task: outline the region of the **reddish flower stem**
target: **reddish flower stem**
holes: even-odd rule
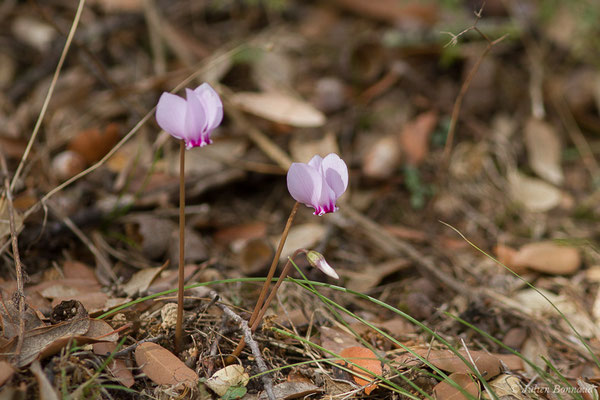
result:
[[[257,316],[255,320],[251,326],[251,331],[254,332],[257,328],[265,314],[270,304],[274,298],[279,288],[289,273],[291,269],[292,263],[291,261],[295,259],[296,256],[302,253],[307,253],[307,250],[303,249],[297,249],[294,253],[287,261],[281,274],[274,287],[265,301]]]
[[[175,352],[178,353],[182,350],[183,312],[184,292],[184,256],[185,234],[185,158],[185,144],[183,140],[180,143],[180,188],[179,195],[180,199],[179,206],[179,254],[178,277],[178,293],[177,314],[175,336]]]
[[[300,204],[296,202],[293,207],[288,218],[277,249],[264,284],[248,324],[252,327],[257,319],[260,312],[271,282],[277,268],[278,262],[280,257],[291,226]],[[232,354],[232,357],[238,357],[245,345],[245,341],[242,337],[238,345]]]

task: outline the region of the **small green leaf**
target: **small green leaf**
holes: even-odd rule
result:
[[[233,386],[228,388],[227,392],[222,397],[223,400],[232,400],[240,398],[244,396],[247,392],[247,391],[246,387],[242,386]]]

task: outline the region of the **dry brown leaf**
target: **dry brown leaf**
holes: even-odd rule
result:
[[[42,369],[40,364],[38,360],[35,360],[32,364],[30,368],[31,371],[36,378],[38,384],[40,396],[40,400],[59,400],[59,397],[53,385]]]
[[[114,358],[107,366],[108,371],[113,375],[117,381],[127,387],[133,386],[135,382],[133,375],[130,368],[128,368],[124,360]],[[101,342],[93,344],[93,350],[95,354],[102,355],[107,355],[113,353],[117,347],[116,343],[108,342]]]
[[[517,376],[505,374],[502,374],[489,383],[490,387],[491,387],[498,398],[515,398],[518,400],[524,400],[528,397],[523,396],[524,388],[521,382]],[[482,394],[485,399],[490,399],[487,391]]]
[[[336,362],[345,366],[354,372],[353,378],[358,385],[362,386],[369,385],[364,388],[365,394],[369,395],[374,390],[379,386],[374,383],[368,385],[376,376],[381,376],[383,372],[381,362],[374,353],[370,349],[360,346],[352,346],[344,349],[340,352],[340,356],[365,369],[371,372],[371,376],[361,369],[342,360]]]
[[[240,266],[242,270],[245,274],[255,274],[269,266],[275,252],[273,245],[266,239],[262,238],[263,239],[257,239],[251,240],[244,244],[239,254]]]
[[[6,382],[14,375],[15,371],[11,364],[6,361],[0,361],[0,388]]]
[[[178,280],[178,270],[176,269],[164,270],[157,279],[150,286],[147,291],[148,294],[152,294],[171,289],[175,286]],[[184,268],[184,281],[186,281],[198,271],[199,267],[196,265],[185,265]]]
[[[70,342],[75,337],[83,335],[89,330],[90,320],[83,306],[79,302],[75,316],[71,319],[54,325],[36,328],[26,332],[23,341],[21,352],[15,364],[16,367],[20,368],[27,365],[37,358],[42,359],[57,352]],[[15,337],[4,347],[0,351],[5,354],[11,355],[15,353],[17,343]]]
[[[316,223],[305,223],[307,224],[294,225],[290,230],[281,255],[281,260],[287,260],[288,256],[291,256],[297,249],[304,248],[310,248],[320,241],[323,237],[327,230],[326,226]],[[279,236],[273,238],[273,243],[276,247],[279,240]]]
[[[109,12],[117,13],[126,12],[140,12],[142,9],[143,0],[94,0],[90,3],[94,4],[98,4],[104,11]]]
[[[272,92],[253,93],[251,92],[241,92],[233,95],[232,100],[236,105],[245,111],[271,121],[296,127],[318,127],[323,125],[326,121],[325,115],[306,102],[282,93]]]
[[[558,185],[562,184],[564,177],[561,165],[561,154],[562,148],[560,140],[552,125],[544,121],[539,120],[534,117],[530,117],[525,126],[525,143],[527,148],[529,159],[529,163],[533,171],[540,177],[553,184]]]
[[[523,268],[519,268],[514,265],[513,261],[514,257],[517,252],[517,250],[511,247],[499,244],[495,246],[493,250],[496,257],[500,263],[508,267],[518,274],[522,274],[526,270]]]
[[[128,237],[135,241],[139,246],[143,254],[150,259],[156,259],[164,255],[169,248],[172,232],[177,230],[177,226],[173,221],[163,218],[158,218],[149,214],[135,214],[125,217],[126,224],[125,227]]]
[[[104,320],[94,319],[90,319],[90,323],[88,331],[83,335],[88,338],[92,339],[96,341],[107,342],[117,342],[119,337],[118,332],[116,332],[114,328]]]
[[[74,300],[81,302],[90,313],[98,312],[106,308],[106,304],[109,299],[107,293],[101,291],[101,287],[96,279],[82,278],[64,278],[64,279],[44,281],[27,289],[30,292],[37,292],[44,297],[52,299],[52,307],[56,306],[63,301]]]
[[[65,278],[80,279],[86,279],[92,282],[99,283],[92,268],[85,264],[77,261],[66,261],[63,265],[63,273]]]
[[[25,151],[27,145],[27,141],[19,138],[8,137],[0,135],[0,148],[2,148],[7,158],[20,159]],[[2,64],[3,59],[0,55],[0,64]]]
[[[415,22],[428,26],[432,25],[438,20],[438,8],[434,3],[428,4],[424,4],[418,1],[377,0],[366,1],[361,0],[335,0],[339,5],[356,13],[361,16],[365,16],[391,23],[396,23],[404,21],[408,23]]]
[[[252,239],[263,238],[267,232],[267,223],[260,221],[253,222],[231,226],[217,230],[214,235],[215,242],[222,244],[228,244],[239,241],[248,241]]]
[[[473,373],[471,359],[472,359],[480,373],[488,378],[494,377],[499,374],[501,370],[500,355],[487,353],[488,352],[472,350],[468,352],[464,350],[458,351],[461,355],[470,365],[465,364],[455,353],[450,350],[419,348],[414,348],[413,352],[424,358],[430,363],[440,369],[447,372],[464,374]],[[406,353],[396,358],[396,361],[403,365],[407,365],[413,363],[418,363],[418,359],[410,353]]]
[[[246,386],[249,380],[249,376],[241,365],[230,365],[215,372],[210,378],[206,380],[205,385],[208,387],[220,396],[224,396],[231,387],[238,386]]]
[[[134,274],[131,278],[125,286],[124,284],[123,291],[130,297],[131,297],[139,293],[143,293],[147,290],[155,279],[160,275],[163,270],[167,267],[168,263],[164,263],[161,267],[152,268],[148,268],[139,271]]]
[[[561,200],[561,191],[555,187],[539,179],[529,177],[517,172],[513,172],[508,176],[509,188],[510,194],[513,200],[524,205],[527,210],[534,212],[545,212],[557,206]]]
[[[347,288],[358,292],[366,292],[375,287],[387,276],[407,268],[413,264],[407,259],[397,258],[375,265],[370,265],[364,266],[362,270],[358,271],[354,270],[344,270],[338,271],[349,280],[345,283]]]
[[[64,278],[62,279],[53,279],[44,281],[28,288],[28,290],[38,292],[44,296],[51,298],[78,294],[83,292],[98,291],[102,288],[97,281],[92,281],[88,279],[70,278]]]
[[[281,399],[288,400],[300,398],[304,398],[323,391],[323,389],[309,382],[287,381],[276,385],[272,388],[276,399]],[[259,400],[263,400],[268,398],[266,392],[264,392],[259,396]]]
[[[469,399],[460,390],[449,383],[447,379],[435,385],[434,392],[436,399],[441,400],[456,400]],[[480,384],[470,374],[460,373],[453,373],[447,378],[452,380],[457,384],[465,391],[476,398],[478,398],[480,394]]]
[[[95,314],[103,311],[110,307],[108,305],[112,299],[107,295],[109,294],[99,291],[95,292],[85,293],[79,293],[74,295],[61,297],[55,297],[50,304],[54,307],[58,305],[63,301],[76,300],[82,303],[86,309],[91,314]]]
[[[512,354],[494,354],[503,364],[509,371],[520,371],[524,370],[525,363],[521,358],[516,355]]]
[[[17,305],[13,302],[12,298],[5,300],[0,295],[0,320],[2,336],[6,339],[10,339],[16,336],[19,331],[19,313]],[[35,310],[27,304],[25,311],[25,332],[45,325],[40,319]]]
[[[362,161],[362,170],[365,175],[372,178],[383,179],[387,178],[393,175],[396,171],[400,164],[401,158],[401,153],[400,142],[397,135],[393,134],[389,134],[377,139],[365,154]]]
[[[337,327],[319,326],[318,330],[320,334],[320,343],[322,347],[334,353],[340,353],[343,349],[359,345],[356,337],[348,332]]]
[[[308,140],[302,135],[294,135],[291,140],[289,145],[291,154],[294,161],[307,163],[316,153],[324,156],[330,153],[340,153],[339,147],[338,147],[335,134],[329,131],[326,135],[319,139],[313,140]]]
[[[199,262],[208,259],[208,252],[207,247],[200,234],[195,230],[191,228],[185,228],[185,239],[184,248],[185,258],[184,260],[185,264]],[[177,267],[179,263],[179,234],[178,230],[174,230],[171,234],[171,240],[170,240],[168,253],[169,257],[168,259],[173,260],[173,266]]]
[[[472,372],[471,367],[467,365],[455,354],[449,350],[433,350],[426,359],[442,370],[454,373],[458,373],[467,374]],[[498,375],[501,369],[501,364],[499,358],[482,351],[471,351],[467,352],[463,350],[458,352],[470,363],[472,359],[480,373],[489,378]]]
[[[223,171],[225,165],[235,164],[247,152],[247,140],[243,138],[229,138],[219,140],[208,146],[202,149],[204,151],[192,151],[186,153],[186,160],[185,171],[186,177],[199,176],[208,176]],[[173,152],[168,159],[169,170],[178,175],[179,173],[179,157],[177,152]]]
[[[437,113],[434,111],[430,111],[421,114],[404,126],[399,138],[402,151],[406,158],[408,164],[417,166],[423,162],[427,156],[429,151],[429,138],[437,123]]]
[[[82,156],[89,165],[99,160],[113,148],[119,140],[119,125],[115,123],[112,123],[107,126],[103,132],[96,128],[83,131],[78,133],[71,141],[68,146],[68,149]]]
[[[197,374],[183,363],[180,359],[166,349],[156,343],[146,342],[141,344],[136,348],[135,353],[136,363],[147,376],[155,383],[161,385],[177,385],[182,384],[189,387],[194,387],[199,378]]]
[[[558,244],[551,241],[540,242],[527,244],[520,248],[514,255],[512,259],[512,266],[518,269],[528,268],[536,271],[551,274],[570,274],[574,273],[580,268],[581,262],[581,257],[577,248]]]
[[[519,350],[524,342],[528,335],[526,328],[520,327],[514,327],[509,329],[502,339],[502,342],[507,346],[511,348]]]
[[[543,359],[550,360],[549,353],[548,354],[549,346],[537,333],[528,337],[522,347],[521,353],[525,358],[529,360],[541,370],[545,370],[547,365]],[[525,373],[529,376],[533,376],[537,373],[533,367],[528,364],[524,365]]]

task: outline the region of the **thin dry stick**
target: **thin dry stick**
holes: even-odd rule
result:
[[[296,202],[293,207],[287,221],[276,252],[274,257],[266,279],[252,314],[249,321],[249,325],[253,326],[257,318],[271,282],[274,275],[287,237],[293,221],[299,207],[299,203]],[[237,358],[243,349],[245,344],[244,338],[242,338],[231,356]]]
[[[249,346],[256,361],[259,370],[262,374],[262,380],[269,400],[276,400],[273,391],[272,382],[268,373],[265,372],[269,370],[268,369],[257,344],[253,339],[251,330],[247,322],[242,318],[236,314],[228,307],[224,304],[217,302],[218,294],[211,290],[210,297],[215,301],[215,305],[223,311],[227,317],[239,324],[244,334],[245,339]]]
[[[176,325],[175,336],[175,350],[177,354],[182,348],[183,302],[184,304],[184,262],[185,228],[185,145],[184,141],[180,141],[180,190],[179,194],[180,198],[179,207],[179,254],[178,277],[178,301]]]
[[[458,118],[464,97],[469,88],[471,82],[486,55],[490,52],[494,45],[507,38],[507,33],[501,37],[491,42],[489,42],[486,48],[479,57],[477,61],[469,73],[462,85],[458,96],[454,104],[447,138],[444,148],[441,165],[443,166],[447,165],[455,134]]]
[[[11,182],[10,187],[10,191],[14,190],[15,186],[37,136],[54,90],[57,81],[67,54],[69,50],[76,30],[85,4],[85,0],[80,0],[75,16],[56,69],[49,88],[33,131],[24,153]]]
[[[12,195],[8,175],[8,170],[5,157],[3,152],[0,152],[0,167],[4,176],[4,181],[6,201],[9,220],[9,226],[13,252],[13,257],[15,264],[15,270],[17,282],[17,289],[15,294],[18,302],[19,320],[19,332],[17,336],[17,343],[14,355],[15,360],[19,358],[23,343],[25,331],[25,304],[24,283],[22,266],[18,249],[18,240],[15,226],[14,207],[13,209]]]
[[[553,98],[553,103],[558,112],[561,119],[572,141],[575,145],[580,155],[585,166],[593,180],[600,179],[600,167],[589,144],[586,140],[578,125],[563,96],[558,97],[560,98]]]
[[[475,13],[476,19],[472,26],[464,30],[457,35],[448,32],[452,37],[452,38],[449,44],[456,44],[459,37],[470,31],[474,30],[480,34],[488,43],[486,48],[479,57],[466,78],[462,85],[453,107],[449,129],[443,153],[441,167],[440,171],[444,170],[449,160],[450,151],[451,151],[455,134],[458,118],[462,105],[463,98],[468,90],[472,80],[486,55],[490,52],[493,46],[505,39],[508,35],[506,34],[496,40],[492,41],[482,32],[477,28],[477,24],[482,15],[483,7],[477,12]]]

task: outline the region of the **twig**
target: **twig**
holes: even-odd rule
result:
[[[19,358],[23,343],[25,331],[25,301],[24,286],[23,271],[18,248],[18,243],[17,234],[15,226],[15,219],[12,198],[12,194],[9,182],[7,165],[4,153],[0,151],[0,166],[4,179],[6,205],[9,218],[9,226],[13,252],[13,257],[15,265],[15,269],[17,284],[17,288],[15,295],[17,302],[19,314],[19,332],[17,338],[17,342],[16,349],[14,354],[15,360]]]
[[[479,375],[483,376],[480,371],[471,354],[463,338],[461,338],[461,342],[470,361],[474,369]],[[497,400],[498,398],[495,393],[491,393],[488,387],[488,385],[484,385],[484,388],[490,397],[491,399],[495,399]]]
[[[207,369],[207,376],[211,376],[214,369],[214,361],[217,355],[217,350],[218,352],[221,337],[227,334],[227,329],[226,325],[227,321],[227,318],[222,318],[221,325],[219,330],[219,334],[215,335],[216,337],[212,340],[210,349],[208,362]],[[210,302],[209,305],[214,305],[218,299],[215,296]]]
[[[554,107],[556,108],[563,123],[571,139],[580,155],[585,166],[593,181],[600,179],[600,166],[594,156],[594,153],[578,125],[563,96],[561,94],[561,97],[552,99]],[[599,182],[593,182],[597,184]]]
[[[483,10],[483,6],[479,11],[475,13],[476,19],[473,25],[457,35],[454,35],[450,33],[452,36],[451,44],[456,44],[458,38],[467,32],[474,30],[480,34],[488,43],[486,48],[478,58],[475,64],[471,69],[467,77],[461,86],[460,91],[455,101],[452,112],[450,124],[441,162],[439,171],[445,171],[448,163],[450,152],[452,148],[457,123],[462,104],[463,99],[468,89],[483,60],[493,47],[495,45],[503,40],[507,37],[507,34],[493,41],[492,41],[482,32],[476,26],[481,16]]]
[[[223,311],[225,315],[240,325],[240,327],[256,361],[259,371],[263,374],[261,377],[269,400],[276,400],[273,390],[271,378],[267,372],[268,370],[257,344],[252,337],[252,333],[248,324],[245,320],[236,314],[228,307],[224,304],[217,302],[214,304]],[[218,298],[218,294],[212,290],[209,295],[213,299]]]

